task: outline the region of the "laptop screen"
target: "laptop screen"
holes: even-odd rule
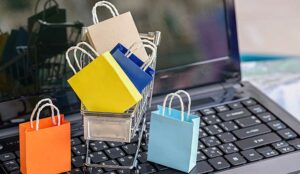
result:
[[[66,114],[79,112],[80,102],[75,94],[70,88],[66,80],[73,74],[66,64],[63,52],[68,46],[74,44],[80,40],[81,25],[88,26],[92,24],[91,11],[93,5],[92,1],[68,1],[58,0],[59,10],[55,9],[50,13],[58,13],[55,18],[50,19],[56,22],[70,22],[79,21],[71,25],[65,26],[64,30],[60,28],[55,30],[55,34],[49,29],[43,29],[48,33],[30,32],[34,27],[29,27],[39,13],[32,13],[35,3],[25,1],[19,4],[10,4],[0,5],[1,12],[0,27],[3,31],[0,35],[0,125],[9,125],[14,122],[21,122],[27,120],[35,104],[39,99],[47,97],[52,98],[61,111]],[[164,94],[179,89],[185,89],[225,82],[239,78],[239,58],[233,56],[229,33],[234,34],[231,30],[233,26],[227,21],[231,18],[228,13],[227,4],[233,0],[205,0],[197,1],[175,0],[138,0],[126,1],[112,0],[121,14],[130,10],[140,32],[161,31],[161,41],[158,47],[158,55],[156,76],[154,88],[154,95]],[[98,13],[103,20],[111,17],[107,10],[100,9]],[[61,39],[54,39],[57,45],[49,45],[35,40],[51,40],[59,35]],[[67,31],[68,37],[64,36]],[[3,44],[5,39],[7,44]]]

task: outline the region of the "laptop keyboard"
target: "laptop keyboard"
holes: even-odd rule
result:
[[[202,109],[194,114],[201,115],[201,122],[200,133],[197,156],[197,166],[193,169],[191,173],[209,173],[228,169],[246,164],[296,151],[300,149],[300,137],[290,128],[269,111],[256,101],[252,99],[247,99],[239,102],[235,102],[210,108]],[[91,162],[96,163],[118,165],[128,165],[132,162],[134,154],[136,150],[138,141],[137,136],[129,143],[90,141]],[[19,174],[19,164],[18,137],[11,137],[0,142],[0,150],[6,151],[0,154],[0,173],[15,174]],[[84,133],[80,124],[72,125],[72,138],[71,142],[72,148],[72,174],[79,174],[84,173],[83,164],[85,161],[86,148],[82,134]],[[178,172],[168,168],[154,163],[147,162],[147,144],[143,141],[138,157],[138,169],[141,174],[146,174],[158,172],[165,173],[176,173]],[[115,174],[126,174],[131,172],[128,170],[119,170],[96,168],[90,168],[85,173],[100,174],[100,173]]]

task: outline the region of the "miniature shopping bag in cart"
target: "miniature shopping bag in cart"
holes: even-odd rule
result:
[[[153,79],[154,70],[150,67],[149,67],[153,61],[155,57],[156,53],[152,54],[149,58],[149,60],[148,60],[141,65],[140,65],[135,62],[143,62],[132,53],[136,49],[141,46],[151,49],[153,53],[157,50],[156,45],[155,45],[151,42],[147,40],[144,40],[143,43],[139,42],[140,43],[134,43],[131,47],[131,49],[128,49],[121,44],[119,43],[111,52],[111,53],[115,59],[129,78],[131,81],[139,91],[140,92],[144,91],[143,90]],[[142,44],[145,43],[144,45]]]
[[[51,99],[43,99],[36,105],[31,115],[30,122],[23,123],[19,125],[20,143],[20,158],[21,172],[24,174],[28,173],[29,174],[49,174],[66,172],[71,170],[71,158],[70,135],[70,122],[64,119],[64,115],[60,113],[57,107],[53,105]],[[52,116],[47,118],[39,119],[42,110],[46,108],[46,107],[50,107]],[[33,118],[36,114],[36,121],[33,121]],[[55,117],[54,109],[57,112]],[[40,106],[43,102],[47,102],[41,106]]]
[[[140,148],[142,137],[145,130],[145,125],[146,119],[145,114],[151,102],[152,93],[153,89],[153,81],[142,91],[143,98],[135,107],[122,114],[89,112],[89,111],[84,110],[81,111],[83,117],[84,125],[84,137],[86,141],[86,145],[87,149],[88,149],[90,140],[116,141],[119,142],[131,142],[134,136],[138,136],[138,143],[136,151],[131,164],[127,166],[113,165],[108,165],[104,163],[98,164],[92,164],[90,158],[88,150],[86,156],[86,161],[85,165],[89,167],[114,168],[112,169],[133,169],[137,167],[137,159]],[[153,32],[146,34],[141,34],[142,37],[157,43],[158,46],[160,39],[160,32],[154,33]],[[149,67],[155,69],[156,55],[156,50],[148,57],[154,56],[154,59]],[[139,134],[137,135],[138,130]]]
[[[158,106],[158,109],[151,114],[150,130],[149,134],[148,153],[148,161],[153,162],[188,173],[194,168],[196,164],[199,129],[200,119],[198,116],[190,114],[191,99],[188,93],[182,90],[180,90],[175,93],[168,94],[164,101],[163,106]],[[180,95],[181,93],[186,94],[189,100],[188,111],[184,113],[184,105],[182,99]],[[173,97],[178,97],[181,105],[181,111],[172,108]],[[171,97],[168,108],[166,106],[167,100]]]
[[[129,79],[126,75],[122,69],[109,52],[104,53],[99,55],[94,51],[98,55],[94,57],[84,49],[77,46],[69,48],[66,54],[66,58],[68,62],[70,67],[73,71],[75,75],[72,76],[68,81],[68,82],[82,102],[88,111],[101,112],[105,112],[122,113],[129,109],[142,99],[142,96]],[[69,58],[70,51],[74,51],[76,50],[80,51],[88,56],[92,60],[89,64],[82,68],[78,63],[78,60],[75,60],[80,71],[76,71]],[[88,47],[91,49],[93,47]]]
[[[89,43],[95,48],[97,52],[101,53],[111,49],[120,42],[125,46],[128,47],[133,43],[141,41],[139,34],[132,16],[130,12],[125,12],[127,13],[120,14],[116,8],[113,4],[107,1],[98,1],[94,6],[92,10],[93,19],[94,25],[87,27],[87,38]],[[104,7],[110,10],[113,17],[102,21],[99,20],[97,13],[97,7]],[[146,61],[148,58],[145,48],[141,47],[135,51],[136,54],[141,60]]]

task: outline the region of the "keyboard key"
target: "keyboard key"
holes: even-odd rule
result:
[[[235,145],[231,143],[229,143],[225,144],[219,145],[219,147],[224,153],[228,154],[238,152],[239,150]]]
[[[91,143],[90,141],[89,147],[94,151],[100,151],[108,148],[107,144],[105,142],[101,141],[92,141]]]
[[[237,138],[229,132],[225,132],[225,133],[218,134],[217,136],[223,143],[227,143],[232,142],[237,140]]]
[[[238,126],[232,121],[227,121],[229,122],[224,122],[219,124],[221,128],[222,127],[225,131],[232,131],[238,129]]]
[[[261,123],[260,119],[259,121],[255,116],[252,116],[244,118],[236,120],[235,120],[238,125],[244,128],[247,127],[253,126]]]
[[[138,165],[139,173],[142,174],[148,174],[156,172],[155,168],[149,163],[145,163]]]
[[[129,155],[135,154],[137,150],[137,144],[128,144],[123,146],[122,145],[122,149]]]
[[[255,105],[247,108],[254,114],[260,114],[266,112],[266,109],[260,105]]]
[[[216,146],[222,143],[214,136],[209,136],[211,137],[206,137],[201,139],[201,140],[205,145],[209,147]]]
[[[124,145],[124,143],[120,142],[107,142],[108,145],[113,148],[114,147],[118,147]]]
[[[260,119],[264,122],[266,123],[272,121],[277,119],[274,117],[275,116],[268,112],[265,113],[259,114],[257,115],[259,119]]]
[[[299,138],[292,140],[289,141],[287,142],[295,148],[299,150],[300,148],[300,139]]]
[[[125,153],[118,147],[114,148],[113,148],[105,150],[105,152],[108,156],[109,158],[114,159],[119,158],[125,156]]]
[[[217,113],[211,108],[207,108],[205,109],[201,109],[200,112],[204,115],[211,115]]]
[[[215,169],[220,170],[225,169],[230,167],[230,164],[226,161],[225,160],[223,157],[216,157],[218,158],[209,159],[208,161]]]
[[[243,139],[259,135],[264,134],[272,131],[266,126],[267,125],[261,124],[259,125],[254,126],[241,129],[233,131],[233,132],[238,138]]]
[[[141,145],[142,150],[147,151],[148,151],[148,145],[144,142],[142,142]]]
[[[83,166],[83,163],[85,163],[85,156],[81,155],[83,156],[80,156],[72,157],[72,162],[73,166],[77,168]]]
[[[251,162],[259,160],[263,158],[263,156],[262,156],[253,149],[248,149],[250,150],[242,151],[241,153],[247,160]]]
[[[284,125],[281,121],[275,120],[277,121],[274,121],[267,123],[273,130],[277,131],[278,130],[285,129],[286,128],[285,123]]]
[[[200,161],[202,162],[197,162],[196,167],[189,173],[194,174],[202,174],[206,173],[211,172],[214,170],[211,165],[207,164],[209,163],[205,161]]]
[[[110,160],[108,161],[102,162],[101,165],[120,165],[114,160]],[[103,168],[106,172],[110,172],[116,169],[108,168]]]
[[[18,170],[19,169],[19,165],[18,164],[15,160],[10,160],[12,161],[7,161],[3,163],[4,166],[6,170],[10,172],[11,171]]]
[[[241,109],[237,109],[229,111],[223,112],[218,114],[224,121],[228,121],[237,119],[249,116],[252,114],[249,111],[244,108],[239,108]]]
[[[86,173],[91,174],[103,174],[104,172],[102,169],[97,167],[98,168],[94,167],[91,167],[87,168],[87,170],[88,172]]]
[[[20,158],[20,151],[15,151],[16,156],[19,158]]]
[[[234,102],[236,103],[231,103],[227,105],[232,109],[236,109],[241,108],[244,106],[239,102]]]
[[[4,153],[6,154],[1,154],[0,157],[0,161],[4,162],[5,161],[11,160],[16,158],[16,156],[12,153]]]
[[[122,157],[117,159],[119,163],[123,166],[127,166],[132,165],[133,160],[133,156],[124,156],[126,157]]]
[[[218,112],[224,112],[229,110],[229,108],[228,107],[224,105],[219,105],[221,106],[217,106],[213,108]]]
[[[118,174],[132,174],[131,170],[127,169],[123,169],[121,170],[117,170]]]
[[[202,149],[206,147],[205,146],[201,141],[198,141],[198,149]]]
[[[99,163],[105,161],[109,160],[108,159],[106,155],[101,151],[97,152],[96,152],[89,154],[90,157],[92,162],[95,163]]]
[[[285,154],[283,153],[288,153],[294,151],[295,149],[295,148],[291,146],[286,146],[288,147],[284,147],[277,149],[279,152]]]
[[[257,153],[258,152],[263,155],[263,156],[267,158],[279,155],[279,153],[275,150],[268,146],[266,147],[265,147],[257,149]]]
[[[115,171],[110,171],[108,172],[103,173],[105,174],[117,174],[117,172]]]
[[[9,174],[21,174],[19,170],[15,171],[14,171]]]
[[[217,147],[210,147],[212,148],[208,148],[201,150],[210,158],[214,158],[220,156],[224,155],[223,154]]]
[[[293,131],[290,129],[285,129],[278,131],[278,133],[280,136],[286,140],[292,139],[297,137],[297,134]]]
[[[208,159],[207,158],[204,154],[205,153],[200,152],[202,151],[197,151],[197,161],[200,161]]]
[[[72,151],[75,155],[80,156],[81,155],[85,155],[87,150],[86,147],[86,145],[85,144],[81,144],[81,145],[74,146],[72,147]]]
[[[147,152],[143,152],[138,154],[138,159],[140,163],[144,163],[147,162]]]
[[[277,142],[272,144],[272,145],[275,149],[279,149],[280,148],[289,146],[289,144],[287,142],[283,141],[279,142]]]
[[[199,128],[199,138],[202,138],[208,136],[208,134],[201,128]]]
[[[71,174],[82,174],[84,173],[80,170],[82,169],[76,168],[74,169],[72,169],[70,173]]]
[[[131,170],[127,169],[121,169],[123,170],[118,170],[118,174],[132,174]]]
[[[72,138],[71,141],[71,145],[73,146],[81,144],[81,142],[79,138]]]
[[[232,153],[234,154],[225,155],[225,157],[231,164],[235,166],[240,165],[246,163],[246,160],[238,153]]]
[[[169,169],[165,166],[154,163],[153,165],[154,165],[157,170],[162,171],[162,170],[166,170]]]
[[[281,138],[277,135],[274,133],[269,133],[267,134],[266,134],[250,138],[242,140],[235,142],[236,145],[243,150],[246,150],[258,147],[269,144],[276,142],[281,140]]]
[[[241,102],[246,106],[251,106],[257,104],[257,102],[252,99],[248,99]]]
[[[220,123],[221,121],[221,119],[214,114],[215,115],[203,116],[202,119],[203,120],[208,124],[210,125]]]
[[[212,125],[204,127],[205,131],[207,132],[211,135],[215,135],[223,132],[221,128],[217,125]]]

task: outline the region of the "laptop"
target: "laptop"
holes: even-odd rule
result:
[[[128,1],[116,1],[120,7],[124,7],[124,11],[132,6],[132,13],[140,30],[160,30],[162,34],[162,40],[159,46],[157,68],[152,106],[147,115],[149,128],[150,111],[156,109],[156,105],[161,104],[166,94],[181,89],[188,91],[192,98],[192,111],[201,117],[200,135],[197,156],[197,166],[189,173],[196,174],[208,173],[229,174],[265,174],[269,173],[288,174],[300,174],[299,162],[300,158],[300,124],[295,118],[279,106],[249,82],[241,81],[241,71],[236,24],[234,0],[206,0],[198,1],[168,0],[158,0],[154,1],[136,2],[135,6]],[[0,136],[0,174],[19,174],[19,158],[18,123],[27,121],[32,108],[38,99],[45,97],[51,97],[60,109],[72,123],[72,169],[71,173],[78,174],[83,173],[83,164],[85,160],[86,149],[83,136],[82,120],[79,112],[80,104],[76,96],[67,85],[47,85],[35,93],[23,93],[17,84],[11,90],[11,95],[1,95],[0,102],[1,127]],[[125,165],[129,163],[135,151],[137,139],[130,143],[106,142],[96,141],[90,144],[90,150],[93,155],[92,162],[96,163]],[[156,164],[147,161],[147,145],[144,139],[138,157],[138,171],[142,174],[156,173],[165,174],[175,174],[181,172]],[[93,168],[86,172],[96,174],[101,173],[120,174],[133,172],[128,170],[116,170],[97,168]],[[34,80],[29,79],[26,84]]]

